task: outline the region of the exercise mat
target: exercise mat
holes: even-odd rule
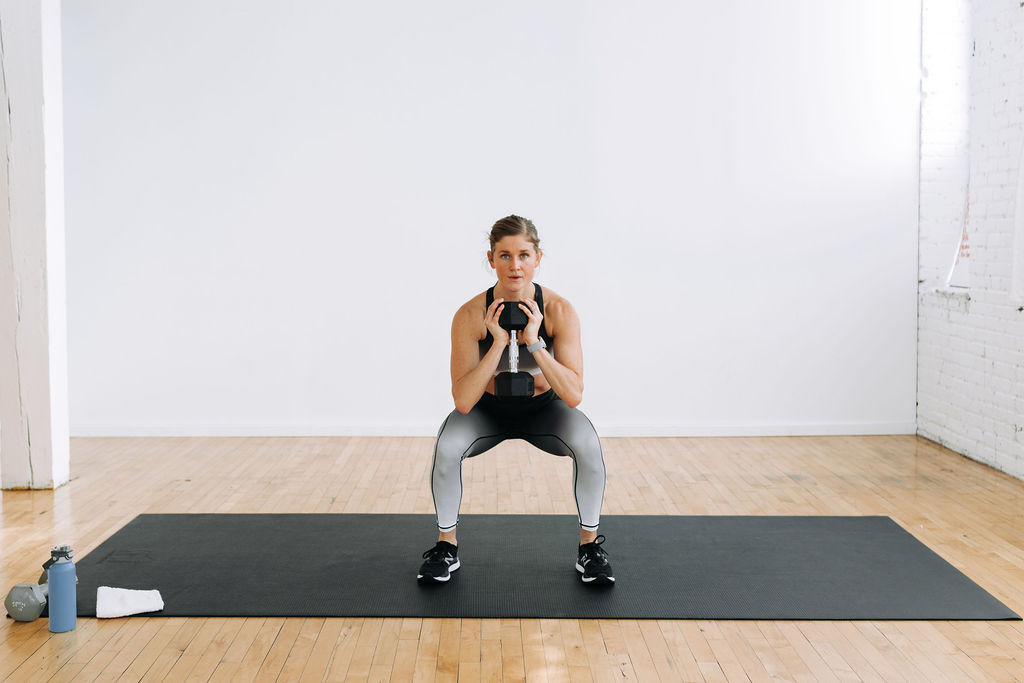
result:
[[[524,618],[943,620],[1020,619],[1017,615],[887,517],[757,516],[603,516],[601,530],[617,580],[613,587],[583,586],[574,567],[578,529],[575,517],[562,515],[463,515],[459,527],[460,567],[447,583],[422,586],[415,579],[423,551],[432,546],[437,534],[433,516],[392,514],[151,514],[138,516],[78,562],[80,616],[95,616],[96,586],[160,590],[167,616],[293,616]]]

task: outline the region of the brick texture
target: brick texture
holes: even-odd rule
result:
[[[1024,139],[1024,8],[1020,0],[924,0],[922,8],[922,71],[918,387],[917,432],[971,458],[1024,479],[1024,312],[1010,294],[1015,213],[1024,209],[1015,205]],[[964,223],[965,197],[970,196],[968,239],[970,246],[968,288],[947,288],[946,281]]]

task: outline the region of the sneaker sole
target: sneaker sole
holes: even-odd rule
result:
[[[442,577],[422,575],[418,574],[417,576],[417,580],[426,580],[438,582],[447,582],[451,577],[451,572],[456,570],[460,567],[460,563],[457,559],[456,562],[448,567],[449,573]]]
[[[615,583],[615,577],[602,574],[596,576],[590,577],[585,576],[584,569],[578,562],[575,566],[577,570],[581,575],[581,580],[585,583],[591,583],[595,582],[602,585],[607,584]]]

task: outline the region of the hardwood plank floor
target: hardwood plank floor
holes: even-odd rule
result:
[[[1024,626],[1019,622],[756,622],[589,620],[137,618],[110,620],[82,619],[74,633],[50,635],[46,621],[0,623],[0,681],[159,680],[345,680],[490,681],[733,680],[860,681],[1024,680]],[[605,514],[888,515],[1019,614],[1024,612],[1024,483],[964,458],[922,438],[910,436],[863,437],[682,438],[619,438],[603,440],[608,471]],[[433,439],[377,437],[302,438],[81,438],[72,440],[72,482],[56,491],[0,491],[0,589],[37,578],[50,546],[68,542],[83,556],[139,513],[184,512],[362,512],[433,513],[428,480]],[[542,453],[522,442],[510,442],[465,463],[463,513],[576,513],[571,490],[572,462]],[[434,539],[424,538],[423,548],[410,548],[410,581],[423,551]]]

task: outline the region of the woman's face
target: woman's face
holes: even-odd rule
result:
[[[539,265],[543,252],[538,252],[532,242],[524,235],[505,236],[496,243],[493,250],[487,253],[490,266],[495,269],[498,280],[504,289],[511,291],[518,291],[524,285],[532,282],[535,269]]]

